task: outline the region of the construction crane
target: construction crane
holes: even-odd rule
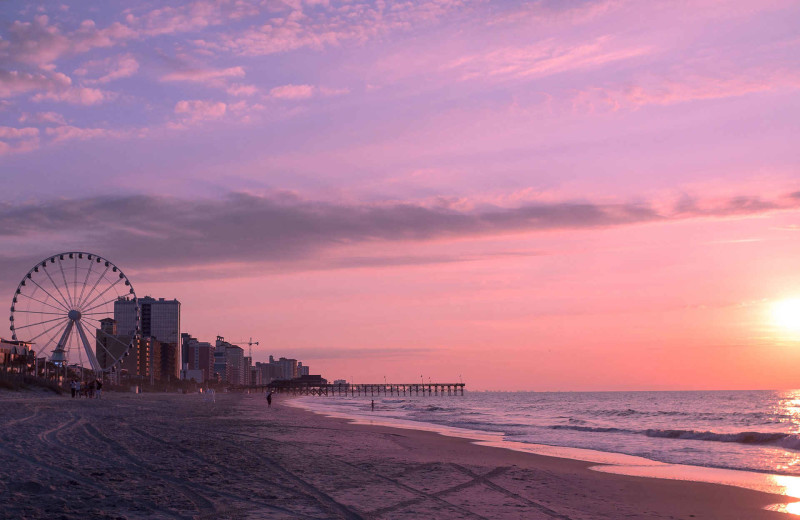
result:
[[[231,342],[234,344],[247,344],[249,347],[249,356],[252,360],[253,359],[252,354],[252,346],[255,345],[259,345],[258,341],[253,342],[253,338],[251,336],[248,341]]]

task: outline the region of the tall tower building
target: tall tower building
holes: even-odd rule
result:
[[[181,365],[180,346],[180,303],[177,299],[169,300],[147,296],[138,300],[141,322],[139,331],[142,337],[148,337],[156,339],[161,345],[161,375],[163,379],[179,379]],[[123,300],[117,300],[114,305],[114,316],[119,334],[133,335],[136,316],[133,301]]]
[[[222,381],[236,385],[244,385],[246,381],[244,358],[244,351],[241,347],[232,344],[224,340],[225,337],[217,336],[215,344],[214,357],[214,365],[215,371],[219,374]]]
[[[210,380],[214,374],[214,365],[215,361],[214,357],[215,347],[207,342],[201,342],[187,333],[182,333],[182,362],[188,370],[197,371],[202,371],[202,382]]]

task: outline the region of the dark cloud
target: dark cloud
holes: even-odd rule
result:
[[[675,206],[675,212],[673,217],[721,217],[739,215],[755,214],[797,206],[797,202],[791,200],[794,195],[790,194],[786,199],[790,202],[767,200],[753,196],[739,196],[731,198],[710,206],[699,204],[697,200],[687,196],[682,197]]]
[[[514,208],[485,207],[469,211],[410,204],[373,204],[351,205],[307,201],[290,194],[263,196],[234,193],[219,199],[194,200],[143,195],[56,200],[38,203],[0,205],[0,245],[6,241],[30,243],[32,237],[43,237],[41,245],[25,251],[6,251],[0,261],[3,272],[19,272],[55,250],[47,244],[48,236],[58,243],[74,243],[76,249],[96,251],[130,269],[212,265],[224,262],[297,265],[314,268],[313,262],[320,252],[338,245],[385,241],[413,241],[495,235],[524,231],[593,228],[602,228],[683,218],[755,213],[800,205],[794,193],[783,201],[766,201],[753,197],[732,198],[712,208],[700,209],[695,201],[685,198],[672,215],[665,215],[644,204],[594,204],[585,202],[533,203]],[[332,262],[327,268],[437,263],[459,260],[452,257],[419,257],[409,256],[341,258]]]

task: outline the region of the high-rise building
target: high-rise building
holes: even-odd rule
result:
[[[140,320],[140,327],[139,332],[143,338],[155,338],[160,345],[160,365],[161,379],[178,379],[181,366],[179,348],[180,328],[180,303],[177,299],[169,300],[146,296],[138,300]],[[120,334],[129,335],[135,334],[136,310],[132,300],[118,299],[114,305],[114,317],[117,323],[117,329]]]
[[[301,377],[305,375],[309,375],[310,371],[308,366],[303,364],[302,362],[298,362],[297,365],[297,377]]]
[[[232,344],[224,340],[224,337],[217,336],[214,355],[215,372],[219,374],[221,380],[230,384],[237,385],[244,385],[246,380],[246,373],[249,369],[245,370],[244,355],[244,351],[241,347]]]
[[[254,383],[251,375],[252,369],[252,358],[249,356],[244,356],[243,361],[244,382],[242,383],[246,386],[249,386]]]
[[[127,350],[127,355],[123,356],[119,368],[123,375],[136,378],[151,378],[159,381],[164,379],[161,363],[162,355],[162,345],[156,340],[149,337],[134,336],[127,334],[119,334],[117,322],[110,318],[105,318],[100,321],[101,327],[96,330],[96,341],[95,354],[101,367],[107,368]]]
[[[282,357],[277,362],[281,369],[282,374],[281,379],[289,380],[298,377],[297,369],[297,365],[298,361],[294,359]]]
[[[181,360],[188,370],[199,370],[202,374],[202,381],[206,381],[213,377],[214,371],[214,355],[215,347],[208,342],[201,342],[187,333],[181,334],[182,344],[182,353]]]
[[[275,380],[283,379],[283,372],[281,367],[274,361],[270,363],[256,362],[255,366],[256,370],[260,375],[260,384],[268,384]]]

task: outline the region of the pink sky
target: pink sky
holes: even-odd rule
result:
[[[788,388],[800,383],[800,334],[775,324],[770,310],[777,301],[800,297],[800,131],[799,5],[792,1],[604,1],[468,2],[440,0],[413,2],[207,0],[164,3],[3,2],[0,10],[0,295],[8,295],[35,261],[59,251],[90,250],[110,258],[129,273],[138,294],[181,299],[184,330],[203,340],[257,338],[256,360],[272,355],[299,358],[329,379],[466,381],[471,389],[543,390]]]

